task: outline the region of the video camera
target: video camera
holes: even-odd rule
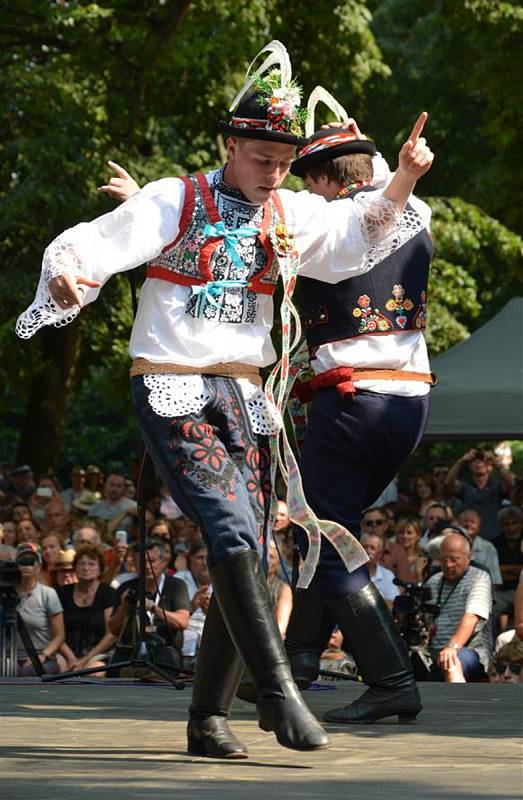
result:
[[[0,561],[0,594],[1,604],[5,610],[10,609],[14,609],[18,602],[18,597],[16,589],[20,582],[21,578],[20,568],[18,563],[14,561]]]
[[[406,591],[394,599],[392,613],[409,651],[416,678],[420,680],[426,680],[432,661],[428,648],[430,640],[430,633],[434,620],[438,613],[438,606],[430,601],[432,597],[431,589],[421,583],[403,581],[395,577],[394,584],[402,588]]]

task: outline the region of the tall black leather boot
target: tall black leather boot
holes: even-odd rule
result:
[[[364,588],[340,598],[326,601],[342,632],[343,636],[365,682],[369,687],[360,698],[345,707],[331,710],[324,715],[325,721],[346,724],[373,722],[384,717],[397,715],[400,722],[413,722],[422,707],[408,652],[386,604],[373,583],[369,582]]]
[[[253,679],[258,696],[257,707],[260,729],[267,731],[273,731],[281,745],[291,749],[308,751],[325,748],[330,743],[327,735],[305,704],[293,680],[281,637],[278,629],[260,560],[256,552],[245,550],[214,567],[211,571],[214,592],[231,636]]]
[[[295,591],[292,611],[286,633],[285,642],[285,648],[291,667],[293,678],[300,689],[305,689],[318,678],[320,667],[320,660],[322,652],[326,649],[335,625],[331,612],[326,605],[318,590],[315,579],[313,579],[308,589],[304,590],[299,589]]]
[[[247,748],[233,735],[228,726],[227,717],[239,683],[243,668],[243,662],[228,632],[216,599],[213,594],[210,601],[197,659],[194,685],[187,732],[188,736],[188,752],[193,755],[232,759],[247,758]]]
[[[286,633],[284,645],[290,665],[293,678],[300,690],[308,688],[319,676],[321,654],[326,648],[335,625],[332,615],[321,596],[313,579],[310,586],[307,590],[298,589],[294,595],[292,611]],[[244,672],[236,696],[246,702],[257,703],[257,696],[255,686],[249,674]]]

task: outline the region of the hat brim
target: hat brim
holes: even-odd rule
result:
[[[358,139],[330,147],[326,147],[320,151],[308,154],[302,157],[298,157],[292,164],[290,170],[293,175],[303,178],[307,173],[311,167],[315,167],[320,164],[341,156],[355,154],[366,154],[372,156],[376,155],[376,145],[370,140]]]
[[[219,131],[227,136],[267,141],[271,141],[286,144],[290,144],[296,147],[301,147],[305,145],[306,139],[297,135],[289,133],[273,131],[262,128],[258,129],[252,128],[242,128],[231,125],[221,120],[218,124]]]

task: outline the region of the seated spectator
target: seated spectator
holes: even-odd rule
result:
[[[42,536],[40,543],[42,558],[42,569],[39,581],[49,586],[55,586],[55,573],[54,575],[55,564],[60,554],[64,547],[63,541],[58,533],[51,532]]]
[[[136,500],[136,487],[133,480],[129,478],[125,478],[125,483],[126,487],[125,496],[132,500]]]
[[[86,486],[86,471],[80,465],[74,465],[70,473],[71,481],[71,485],[64,489],[61,493],[61,499],[67,511],[71,512],[73,501],[80,498]]]
[[[190,617],[188,625],[183,634],[183,666],[193,669],[195,662],[212,591],[210,575],[207,564],[207,548],[204,541],[200,539],[192,543],[188,556],[188,570],[177,572],[176,577],[184,581],[187,587],[190,603]]]
[[[491,682],[496,683],[508,683],[519,684],[523,683],[523,641],[515,640],[502,646],[499,651],[495,654],[493,668],[491,675]]]
[[[368,567],[371,580],[390,608],[392,608],[394,599],[399,593],[399,589],[394,583],[394,573],[390,570],[382,566],[380,562],[384,547],[384,541],[382,536],[377,533],[363,533],[361,537],[361,544],[369,557]]]
[[[276,538],[278,548],[284,563],[281,568],[281,572],[285,571],[290,575],[292,572],[293,559],[295,547],[292,524],[290,520],[286,502],[282,500],[278,500],[276,517],[272,531],[272,535]]]
[[[183,631],[188,627],[190,612],[190,603],[186,584],[178,578],[165,575],[169,559],[168,543],[158,537],[147,541],[145,580],[147,603],[148,626],[156,626],[157,633],[163,642],[155,651],[154,658],[160,663],[177,667],[181,666],[181,652],[183,641]],[[136,610],[138,577],[123,584],[116,593],[115,604],[113,614],[109,621],[109,629],[115,636],[119,637],[112,663],[129,658],[132,653],[136,639]],[[135,566],[137,573],[140,567],[138,549],[135,553]]]
[[[101,533],[96,526],[96,523],[90,525],[90,520],[85,520],[85,524],[77,528],[72,536],[74,549],[78,549],[81,545],[90,544],[101,547],[102,541]]]
[[[280,557],[275,543],[271,540],[269,541],[268,558],[268,568],[267,581],[272,602],[274,607],[276,619],[282,638],[284,638],[292,610],[293,602],[293,596],[291,586],[279,577],[278,572],[280,564]]]
[[[395,577],[407,582],[411,580],[411,572],[408,560],[405,552],[399,544],[385,538],[385,532],[389,524],[388,514],[382,508],[372,507],[365,510],[362,515],[361,528],[362,533],[376,534],[381,537],[383,544],[382,552],[380,558],[380,564],[388,570],[392,571]]]
[[[502,579],[498,555],[496,549],[492,543],[480,535],[482,522],[479,514],[472,509],[466,509],[459,514],[458,519],[458,523],[467,533],[472,542],[472,560],[476,566],[484,566],[488,572],[491,578],[494,587],[500,587],[502,583]]]
[[[2,524],[3,537],[2,540],[4,544],[12,546],[16,546],[17,542],[16,523],[11,519],[6,519]]]
[[[420,546],[421,534],[421,527],[417,518],[403,518],[395,525],[396,539],[397,544],[401,546],[406,554],[411,573],[410,581],[421,582],[424,580],[424,572],[428,563],[428,559],[421,552]]]
[[[107,478],[104,485],[104,494],[103,499],[94,504],[91,508],[89,514],[94,519],[100,519],[107,522],[125,513],[119,522],[119,527],[126,529],[127,515],[136,513],[137,507],[136,502],[126,496],[126,486],[124,476],[116,473],[110,473]]]
[[[492,606],[491,581],[486,571],[470,565],[471,546],[467,536],[457,533],[451,533],[443,539],[440,550],[441,571],[429,579],[427,585],[432,591],[432,602],[436,603],[439,610],[435,619],[435,632],[430,643],[430,649],[434,662],[433,676],[454,683],[462,683],[472,679],[481,679],[489,674],[492,648],[489,629],[489,622]]]
[[[41,537],[41,530],[37,523],[31,518],[22,518],[16,525],[16,539],[18,544],[31,543],[38,545]]]
[[[7,482],[6,493],[21,499],[26,502],[33,493],[35,489],[35,483],[32,469],[28,464],[24,464],[15,467],[9,470]]]
[[[20,569],[21,577],[17,590],[20,599],[16,609],[23,621],[37,655],[41,662],[46,673],[55,674],[61,671],[57,658],[57,654],[64,641],[64,626],[62,606],[55,590],[39,582],[41,560],[38,547],[31,543],[25,543],[18,546],[16,552],[16,559]],[[18,676],[27,676],[36,674],[34,668],[18,632],[17,650]]]
[[[437,500],[432,476],[428,473],[419,473],[413,477],[412,488],[412,498],[409,511],[412,516],[424,517],[429,507]]]
[[[498,533],[497,513],[501,506],[503,500],[509,493],[514,483],[514,476],[504,467],[500,458],[496,457],[493,452],[474,448],[466,453],[453,464],[447,475],[446,484],[450,496],[454,496],[461,500],[463,508],[476,510],[480,515],[482,522],[482,536],[489,540],[493,540]],[[471,481],[463,480],[458,477],[465,465],[469,466]],[[492,475],[495,467],[499,476],[495,479]]]
[[[518,586],[519,578],[523,565],[523,511],[515,506],[508,506],[501,509],[498,514],[498,520],[501,534],[493,540],[493,544],[496,549],[499,560],[501,573],[503,580],[501,587],[495,591],[495,612],[498,617],[499,628],[501,632],[507,629],[510,617],[513,613],[513,608],[516,590]]]
[[[11,514],[13,521],[17,524],[23,519],[32,519],[32,515],[28,505],[22,502],[16,502],[12,505]]]
[[[94,464],[89,464],[86,469],[86,487],[88,490],[97,494],[99,501],[102,497],[103,487],[103,475],[100,467]]]
[[[422,551],[426,549],[430,540],[436,535],[439,535],[440,527],[439,522],[451,522],[453,516],[452,509],[444,503],[437,502],[431,504],[428,508],[422,522],[423,535],[420,544]]]
[[[61,502],[60,495],[55,486],[53,479],[44,477],[39,480],[35,491],[27,502],[33,518],[41,527],[44,527],[45,519],[45,511],[47,506],[53,499]]]
[[[70,515],[64,506],[61,500],[53,499],[45,506],[45,513],[44,530],[47,532],[53,532],[58,533],[64,542],[69,546],[72,541],[72,529]]]
[[[75,555],[75,551],[71,549],[61,551],[54,565],[56,587],[59,587],[77,583],[78,580],[73,567],[73,563]]]
[[[87,489],[83,489],[81,493],[77,497],[72,500],[69,511],[73,522],[73,527],[77,523],[82,523],[87,518],[93,505],[97,502],[99,498],[97,494]]]
[[[446,480],[449,470],[449,466],[443,462],[437,462],[432,465],[431,474],[432,481],[434,488],[434,496],[436,500],[444,502],[447,498]]]
[[[77,577],[77,583],[60,587],[58,592],[64,611],[65,635],[65,643],[62,647],[62,653],[66,658],[68,669],[79,669],[86,667],[105,666],[104,661],[116,638],[108,629],[108,622],[113,610],[116,592],[101,580],[105,566],[103,552],[99,546],[84,543],[76,552],[73,561],[73,568]]]

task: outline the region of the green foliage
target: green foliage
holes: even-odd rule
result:
[[[438,160],[422,185],[434,210],[433,232],[438,250],[432,277],[429,346],[437,353],[465,336],[521,288],[521,241],[510,229],[523,232],[519,137],[523,124],[523,69],[519,55],[523,22],[520,4],[490,0],[419,0],[414,9],[411,0],[320,0],[316,2],[275,0],[168,0],[104,0],[98,3],[0,0],[0,247],[3,313],[0,323],[0,378],[4,387],[0,407],[8,423],[0,431],[0,460],[15,460],[17,436],[30,395],[46,373],[55,374],[59,355],[43,348],[48,339],[43,333],[26,343],[13,337],[15,317],[32,301],[44,248],[61,230],[110,210],[114,204],[95,190],[107,177],[106,160],[122,163],[141,184],[165,175],[215,167],[220,162],[215,128],[244,79],[246,67],[259,49],[273,37],[284,41],[291,55],[295,76],[307,95],[317,83],[326,86],[375,136],[393,164],[400,143],[422,107],[431,110],[428,132]],[[69,375],[55,392],[72,392],[63,459],[81,460],[81,447],[118,461],[116,449],[129,447],[128,358],[126,351],[132,317],[126,278],[118,276],[110,280],[100,296],[62,336],[80,333]],[[299,180],[290,178],[289,185],[300,189]]]
[[[465,338],[470,331],[482,324],[500,310],[509,299],[523,290],[523,240],[481,209],[458,198],[426,198],[433,212],[431,225],[436,251],[431,270],[429,288],[429,322],[427,332],[427,341],[430,352],[434,354],[441,352]]]

